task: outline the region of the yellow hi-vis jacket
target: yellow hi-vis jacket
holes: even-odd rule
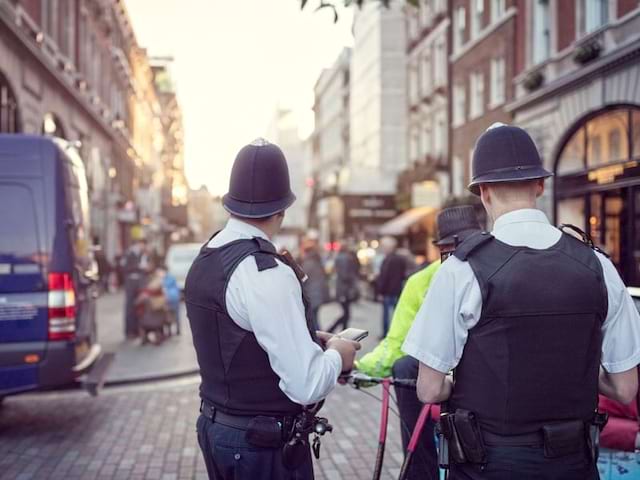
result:
[[[370,352],[355,363],[357,370],[368,375],[378,377],[387,377],[392,375],[392,367],[396,360],[406,355],[401,349],[406,336],[425,297],[433,277],[439,268],[441,263],[439,259],[425,268],[415,273],[409,277],[403,289],[395,310],[387,336]]]

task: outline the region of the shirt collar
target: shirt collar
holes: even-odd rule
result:
[[[227,221],[226,228],[244,237],[250,238],[257,237],[262,238],[266,240],[270,240],[266,233],[257,227],[243,221],[237,218],[232,217]]]
[[[520,209],[518,210],[512,211],[502,215],[495,221],[493,229],[494,232],[512,224],[521,223],[540,223],[550,225],[550,223],[545,213],[537,209]]]

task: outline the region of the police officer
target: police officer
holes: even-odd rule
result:
[[[478,139],[473,157],[471,191],[480,197],[493,223],[493,232],[475,234],[465,240],[439,269],[404,344],[403,351],[419,360],[418,397],[425,402],[447,402],[447,415],[441,418],[449,443],[451,479],[539,479],[586,480],[599,478],[592,452],[594,433],[592,425],[599,393],[628,404],[636,394],[638,384],[636,367],[640,362],[640,318],[616,270],[607,257],[579,239],[552,226],[542,211],[536,209],[536,200],[544,192],[544,179],[552,174],[544,169],[533,141],[525,131],[513,126],[500,125],[490,128]]]
[[[210,479],[313,479],[312,463],[308,444],[303,444],[293,462],[284,459],[282,445],[291,438],[296,418],[305,406],[322,401],[335,385],[341,372],[350,370],[359,344],[320,332],[317,336],[307,319],[301,284],[295,273],[300,270],[288,258],[278,255],[270,240],[280,229],[285,211],[296,199],[290,188],[286,159],[279,147],[260,139],[240,149],[232,169],[229,193],[223,197],[224,208],[232,215],[225,227],[206,244],[192,266],[186,280],[185,293],[187,309],[202,379],[200,390],[202,405],[197,425],[198,439]]]

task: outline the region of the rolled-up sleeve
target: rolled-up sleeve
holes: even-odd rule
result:
[[[602,265],[608,297],[608,312],[607,317],[602,327],[603,336],[601,364],[608,373],[620,373],[634,368],[640,364],[640,316],[628,291],[613,264],[605,257],[598,253],[598,257]]]
[[[245,303],[249,325],[258,342],[268,355],[271,367],[280,379],[279,385],[281,389],[293,402],[304,405],[315,403],[325,398],[335,385],[342,368],[342,361],[338,352],[331,350],[324,351],[312,339],[307,328],[300,284],[290,268],[280,263],[278,267],[258,272],[254,260],[249,258],[242,265],[247,283],[242,293]]]
[[[461,358],[468,334],[468,330],[476,324],[480,317],[482,303],[480,290],[470,265],[451,256],[441,267],[435,275],[424,300],[418,312],[402,348],[404,352],[430,367],[442,373],[447,373],[457,366]]]

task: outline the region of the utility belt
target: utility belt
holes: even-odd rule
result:
[[[457,409],[455,413],[443,412],[436,429],[440,440],[439,463],[442,468],[448,468],[450,462],[458,464],[470,463],[477,464],[487,464],[487,446],[527,446],[544,448],[545,458],[559,458],[581,452],[589,451],[593,462],[597,462],[599,450],[599,434],[607,420],[607,414],[596,413],[592,421],[574,420],[545,425],[538,431],[526,434],[516,435],[500,435],[480,430],[477,418],[474,413],[467,410]]]
[[[206,400],[201,400],[200,413],[212,422],[245,431],[245,439],[252,446],[263,448],[282,449],[284,466],[294,471],[308,458],[309,442],[309,434],[314,433],[312,448],[316,459],[320,456],[320,436],[332,431],[332,427],[326,418],[314,416],[317,410],[304,410],[296,416],[255,416],[233,415],[220,411],[216,406]]]

